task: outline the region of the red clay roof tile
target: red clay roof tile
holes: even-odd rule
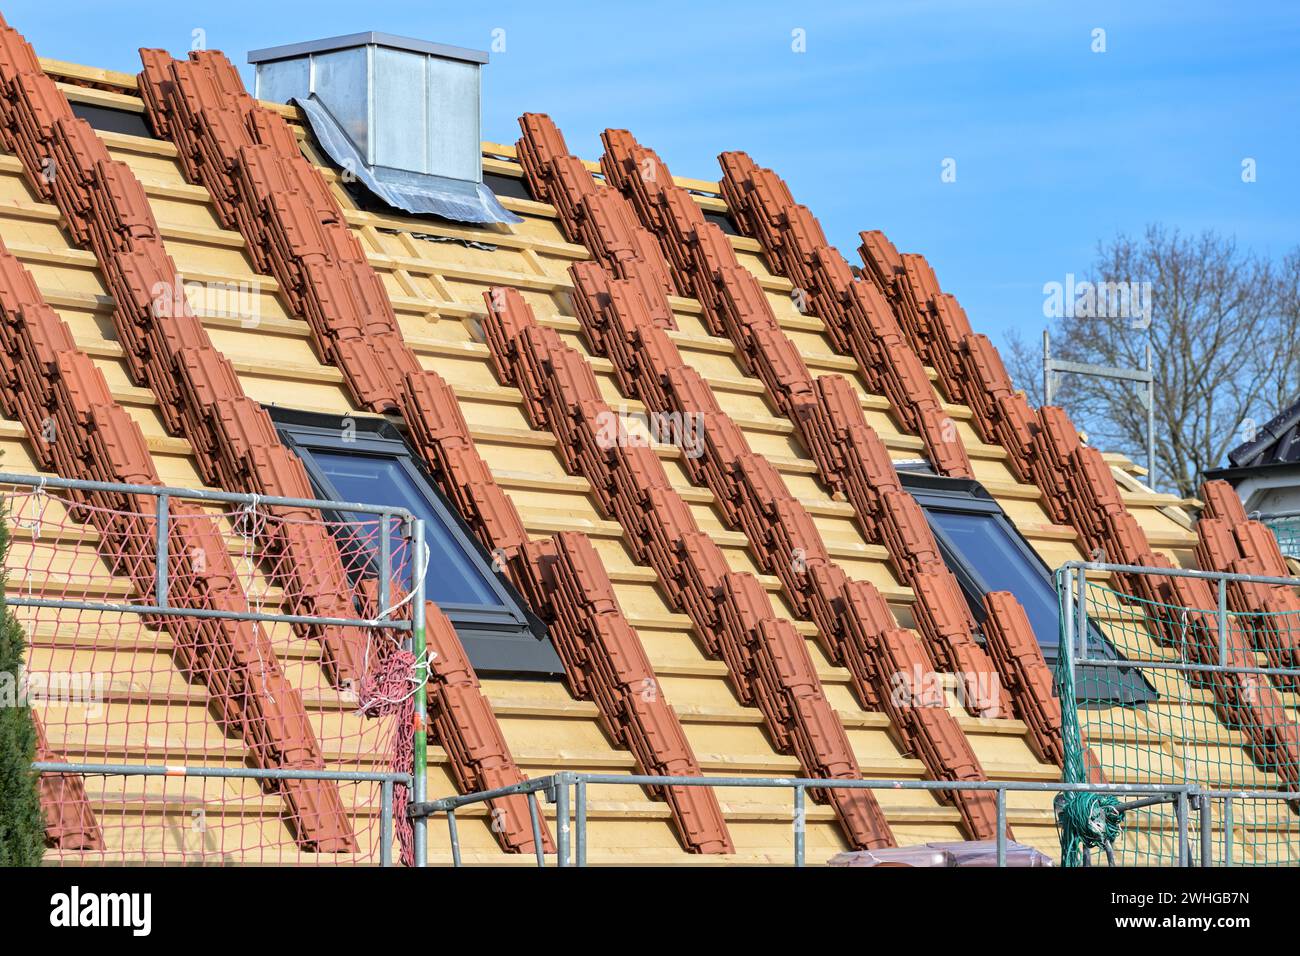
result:
[[[565,645],[564,658],[574,664],[568,671],[581,676],[582,696],[590,696],[599,702],[602,724],[613,741],[633,752],[642,773],[675,776],[699,776],[701,771],[675,713],[671,709],[637,635],[623,615],[600,559],[586,537],[570,531],[529,546],[547,586],[566,595],[553,604],[562,612],[551,627],[555,640]],[[666,787],[651,792],[671,805],[685,849],[701,853],[735,852],[714,794],[700,788]]]
[[[0,244],[0,336],[14,375],[13,403],[41,466],[68,478],[155,485],[161,484],[139,427],[113,399],[100,370],[75,345],[66,326],[40,296],[30,275]],[[246,622],[171,616],[157,622],[174,637],[180,663],[206,686],[226,725],[241,736],[256,765],[267,767],[323,766],[321,752],[297,689],[285,678],[263,630]],[[242,610],[249,606],[213,521],[191,504],[173,500],[169,507],[169,568],[176,605],[221,610]],[[129,576],[138,596],[152,601],[157,574],[152,542],[126,521],[153,512],[153,500],[97,491],[90,496],[99,506],[85,515],[100,533],[98,549],[112,572]],[[353,849],[354,840],[334,782],[295,780],[280,785],[301,844],[324,852]],[[93,849],[103,843],[78,778],[42,777],[50,840],[61,846]],[[64,440],[46,442],[45,423],[61,414],[73,417],[60,432]],[[204,555],[201,570],[187,566],[196,554]],[[52,363],[46,350],[55,343],[60,351]]]
[[[614,414],[600,397],[592,371],[579,354],[562,343],[554,330],[537,325],[528,306],[514,289],[493,289],[484,295],[489,306],[488,339],[498,362],[513,365],[503,378],[544,399],[530,410],[532,425],[547,428],[556,434],[567,469],[588,479],[603,510],[617,518],[627,532],[624,540],[636,559],[655,567],[669,597],[692,618],[704,649],[727,662],[731,682],[742,702],[759,706],[775,745],[798,756],[808,775],[859,776],[845,733],[821,691],[804,643],[788,622],[777,619],[762,588],[752,576],[730,572],[716,544],[700,531],[690,510],[671,485],[651,448],[603,437]],[[861,846],[890,842],[889,830],[874,800],[866,792],[832,792],[826,796],[835,808],[850,841]],[[780,495],[779,480],[741,445],[737,447],[736,475],[717,478],[752,490],[739,506],[764,533],[773,526],[753,513],[755,495]],[[793,523],[787,535],[816,534],[800,527],[790,498],[780,503]],[[646,334],[663,333],[652,325],[641,327]],[[785,542],[771,542],[776,549],[791,547]],[[776,553],[759,548],[759,558]],[[788,561],[788,550],[778,560]]]
[[[341,367],[358,400],[377,411],[404,411],[416,446],[485,545],[504,551],[516,581],[555,622],[574,622],[584,612],[565,603],[581,597],[575,592],[542,587],[535,555],[517,512],[475,450],[454,395],[439,376],[422,368],[402,338],[386,295],[319,176],[301,156],[292,137],[281,135],[282,121],[256,106],[237,84],[237,76],[225,61],[209,55],[194,58],[197,67],[146,56],[142,85],[155,87],[148,102],[162,114],[190,114],[185,125],[174,115],[164,115],[159,128],[169,130],[185,155],[205,153],[225,157],[223,165],[187,165],[226,207],[227,220],[242,230],[250,247],[265,249],[264,265],[280,281],[292,310],[307,318],[324,354]],[[639,742],[644,773],[681,761],[665,749],[653,763],[645,746],[670,743],[668,717],[661,709],[630,706],[626,698],[602,692],[602,685],[574,675],[579,663],[570,653],[564,660],[573,687],[595,698],[609,727],[631,716],[647,721],[642,731],[623,735],[624,742]],[[718,852],[731,847],[712,794],[674,793],[669,800],[679,812],[679,830],[693,849]],[[518,777],[489,711],[462,701],[442,732],[460,739],[471,733],[487,733],[502,766]],[[621,613],[587,621],[581,632],[587,640],[636,639]],[[218,136],[204,119],[233,108],[249,118],[242,135]],[[226,101],[213,100],[201,76],[204,68],[226,78]],[[578,554],[576,543],[558,541],[550,548],[556,556]],[[259,208],[261,216],[241,215],[242,208]],[[506,841],[516,851],[527,843],[522,839]],[[524,388],[525,396],[538,394],[538,388]],[[579,645],[560,641],[569,651]]]
[[[806,433],[805,441],[827,474],[845,466],[836,443],[826,439],[832,426],[853,432],[860,442],[875,437],[864,422],[856,394],[844,383],[848,396],[832,387],[838,426],[820,422],[816,407],[820,394],[805,386],[813,381],[797,354],[784,352],[789,340],[780,335],[780,345],[773,344],[780,333],[751,274],[735,265],[718,266],[705,257],[704,269],[719,273],[723,303],[730,297],[731,308],[716,319],[719,326],[730,330],[737,344],[749,347],[740,354],[744,366],[769,379],[769,388]],[[782,526],[770,516],[746,508],[747,503],[772,498],[757,486],[733,485],[728,467],[708,460],[717,457],[716,441],[706,442],[705,467],[688,469],[693,481],[702,479],[712,487],[728,523],[742,525],[762,566],[781,577],[796,613],[833,627],[828,584],[836,577],[830,566],[817,565],[825,559],[811,522],[799,524],[801,536],[813,535],[817,546],[811,553],[799,549],[804,561],[820,568],[820,574],[787,574],[794,535],[774,548],[771,529]],[[662,405],[664,396],[653,383],[664,378],[665,369],[640,366],[648,350],[629,347],[627,327],[636,323],[636,307],[615,293],[620,284],[595,275],[593,264],[573,266],[578,311],[589,343],[614,358],[619,384],[646,402],[653,411],[691,411]],[[947,657],[986,674],[993,668],[969,638],[973,625],[954,583],[941,596],[950,603],[955,598],[967,643],[948,651]],[[695,262],[681,246],[683,238],[699,238],[698,207],[673,201],[663,221],[674,223],[678,245],[673,260],[687,268]],[[634,187],[639,204],[649,202],[652,194],[665,191],[679,199],[685,194],[678,189],[664,190],[660,176],[652,184]],[[865,456],[888,482],[898,483],[892,465],[877,438],[880,454]],[[735,439],[734,461],[746,461],[743,438],[732,426]],[[836,641],[823,633],[832,660],[842,657]],[[631,149],[629,137],[617,132],[606,140]],[[856,690],[863,700],[875,700],[875,689],[859,685]],[[606,170],[615,172],[627,165],[607,155]],[[646,157],[640,161],[641,168],[660,169]],[[671,361],[681,361],[674,348],[663,353]],[[639,335],[653,340],[653,330],[641,329]],[[960,642],[961,636],[948,634],[944,640]],[[928,591],[920,596],[923,601],[938,592]],[[696,283],[706,295],[710,284]],[[728,245],[726,255],[731,264],[735,261]],[[808,593],[808,581],[818,584]],[[716,425],[716,415],[705,419]]]

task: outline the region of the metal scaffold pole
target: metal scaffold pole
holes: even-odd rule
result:
[[[411,649],[416,661],[416,687],[414,699],[414,732],[412,775],[413,781],[412,798],[415,803],[423,803],[427,798],[427,693],[428,667],[426,658],[425,573],[415,574],[412,619]],[[417,818],[413,821],[414,861],[416,867],[427,866],[427,845],[426,822],[424,818]],[[423,520],[411,517],[415,567],[417,571],[426,570],[425,533]]]
[[[1156,481],[1155,437],[1155,386],[1153,354],[1150,342],[1146,346],[1145,354],[1146,364],[1145,369],[1132,369],[1075,362],[1054,358],[1051,354],[1050,333],[1045,329],[1043,333],[1043,383],[1044,405],[1052,405],[1055,398],[1055,376],[1060,372],[1114,380],[1135,382],[1146,386],[1142,398],[1146,414],[1146,427],[1147,485],[1154,490]]]

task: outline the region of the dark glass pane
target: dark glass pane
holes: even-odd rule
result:
[[[1021,604],[1041,646],[1056,647],[1059,642],[1058,606],[1056,593],[1045,578],[1041,567],[1031,563],[997,519],[991,515],[931,509],[928,514],[950,539],[960,555],[971,565],[990,591],[1010,591]]]
[[[1060,633],[1057,594],[1050,578],[1039,563],[1028,556],[999,518],[987,512],[954,511],[932,506],[926,509],[929,519],[949,540],[956,553],[952,557],[952,570],[960,576],[962,564],[979,579],[978,584],[992,591],[1010,591],[1021,605],[1050,664],[1059,650]],[[1109,700],[1122,705],[1140,705],[1159,698],[1136,669],[1118,669],[1081,665],[1076,672],[1077,688],[1088,687],[1088,697],[1096,701]],[[1115,652],[1094,627],[1090,627],[1088,637],[1092,655],[1116,660]]]
[[[343,500],[405,508],[424,520],[426,541],[430,554],[430,565],[425,578],[427,598],[438,603],[494,607],[500,607],[501,603],[491,584],[479,569],[479,564],[453,536],[406,469],[395,459],[371,455],[334,452],[313,447],[311,455]],[[377,551],[377,539],[373,533],[376,523],[375,516],[357,514],[350,517],[364,523],[373,549]],[[409,568],[403,584],[410,587]]]

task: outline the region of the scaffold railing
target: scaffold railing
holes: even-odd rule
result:
[[[424,718],[425,690],[423,522],[405,509],[364,503],[288,498],[0,473],[0,490],[9,539],[3,562],[4,603],[23,629],[29,650],[22,675],[0,675],[0,694],[20,695],[36,716],[40,781],[50,863],[372,864],[385,862],[395,844],[403,864],[423,864],[422,822],[412,827],[404,806],[425,798]]]
[[[1173,825],[1162,856],[1146,860],[1147,864],[1171,866],[1209,866],[1233,863],[1231,844],[1223,851],[1210,840],[1212,818],[1232,820],[1233,808],[1245,798],[1274,802],[1300,798],[1300,793],[1246,793],[1206,790],[1184,783],[1125,783],[1009,781],[957,781],[898,779],[845,779],[731,776],[653,776],[564,771],[498,789],[446,797],[409,805],[408,812],[414,820],[445,816],[454,867],[462,865],[457,812],[509,794],[525,794],[535,829],[542,816],[539,798],[555,805],[556,852],[552,861],[557,867],[587,866],[589,788],[630,785],[718,788],[765,788],[791,791],[792,866],[806,865],[806,800],[808,791],[824,788],[927,791],[935,793],[978,790],[994,793],[997,810],[997,830],[991,866],[1002,867],[1008,864],[1007,798],[1010,793],[1058,793],[1058,808],[1066,795],[1109,800],[1122,820],[1128,813],[1141,814],[1154,807],[1167,808]],[[538,867],[547,866],[547,858],[539,849],[534,856]]]
[[[236,781],[253,781],[263,787],[286,781],[328,782],[359,789],[364,785],[378,785],[380,797],[378,804],[367,809],[376,819],[378,845],[373,862],[385,867],[394,865],[393,840],[397,832],[394,794],[397,787],[410,787],[412,780],[410,773],[391,771],[341,771],[286,768],[189,767],[180,765],[96,764],[36,761],[32,766],[34,771],[44,776],[79,779],[83,788],[88,782],[113,778],[161,778],[162,786],[187,787],[190,792],[177,801],[193,800],[193,782],[202,781],[205,791],[204,803],[226,799],[225,787]],[[176,853],[183,854],[186,865],[212,865],[245,864],[250,862],[245,855],[223,847],[210,828],[196,825],[203,821],[191,813],[191,817],[168,825],[168,837],[174,842]]]
[[[1249,600],[1246,589],[1300,587],[1300,580],[1168,568],[1074,562],[1059,568],[1056,577],[1061,623],[1057,689],[1061,699],[1066,781],[1189,786],[1190,809],[1197,814],[1195,829],[1208,865],[1291,865],[1300,864],[1300,695],[1300,669],[1294,666],[1300,646],[1300,615],[1244,611],[1261,603]],[[1163,862],[1180,824],[1177,805],[1158,804],[1121,813],[1114,798],[1098,793],[1062,797],[1062,865],[1143,865]]]

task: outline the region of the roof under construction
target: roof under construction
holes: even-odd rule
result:
[[[501,576],[500,604],[520,611],[491,659],[450,609],[432,608],[431,795],[480,790],[555,771],[1035,781],[1061,779],[1060,706],[1052,691],[1052,640],[1011,587],[978,588],[953,568],[960,558],[926,494],[979,502],[1038,574],[1072,560],[1274,574],[1277,546],[1220,482],[1206,489],[1207,517],[1195,525],[1179,499],[1150,490],[1133,462],[1085,445],[1061,408],[1033,408],[922,255],[899,251],[881,231],[866,229],[851,264],[777,174],[743,152],[722,152],[717,179],[681,178],[628,130],[606,129],[599,162],[577,158],[546,114],[524,114],[517,144],[481,143],[482,182],[520,223],[471,224],[384,207],[327,158],[299,106],[255,100],[223,53],[142,51],[138,76],[43,60],[7,25],[0,33],[0,298],[6,347],[0,363],[4,471],[312,499],[332,474],[302,434],[323,422],[355,422],[376,448],[388,441],[473,561]],[[325,767],[361,766],[325,743],[365,721],[340,700],[371,664],[355,628],[268,629],[265,653],[289,664],[256,712],[283,735],[226,745],[207,706],[236,694],[227,683],[123,682],[98,734],[41,709],[44,754],[85,761],[162,761],[179,749],[192,762],[273,764],[291,753]],[[787,862],[791,837],[785,793],[626,787],[593,797],[588,854],[595,863]],[[866,848],[993,837],[997,818],[992,794],[831,790],[807,810],[809,858]],[[268,600],[294,613],[355,617],[339,543],[322,526],[289,523],[263,543],[279,570]],[[280,800],[263,801],[252,814],[259,862],[357,851],[343,822],[366,811],[327,788],[292,795],[293,813],[317,829],[284,826]],[[29,636],[33,666],[94,670],[104,665],[162,675],[173,634],[102,629],[95,647],[37,627]],[[89,853],[157,861],[150,847],[115,845],[104,803],[84,793],[77,815],[61,814],[50,856],[75,862]],[[528,862],[535,843],[524,814],[501,827],[484,811],[461,824],[467,862]],[[128,594],[157,569],[104,562],[131,549],[122,527],[106,520],[64,545]],[[1051,794],[1022,794],[1008,809],[1017,840],[1056,855]],[[246,289],[245,315],[208,307],[190,291],[159,307],[159,288]],[[937,705],[899,703],[896,674],[946,674]],[[1209,716],[1252,706],[1203,691],[1195,705]],[[1294,594],[1243,590],[1241,601],[1285,611]],[[430,828],[430,861],[447,861],[446,834]],[[1119,734],[1143,734],[1144,709],[1130,708]],[[986,675],[982,693],[960,693],[957,675]],[[1210,736],[1184,742],[1188,754],[1226,744]],[[219,562],[194,579],[231,585]],[[43,441],[50,419],[74,442]]]

